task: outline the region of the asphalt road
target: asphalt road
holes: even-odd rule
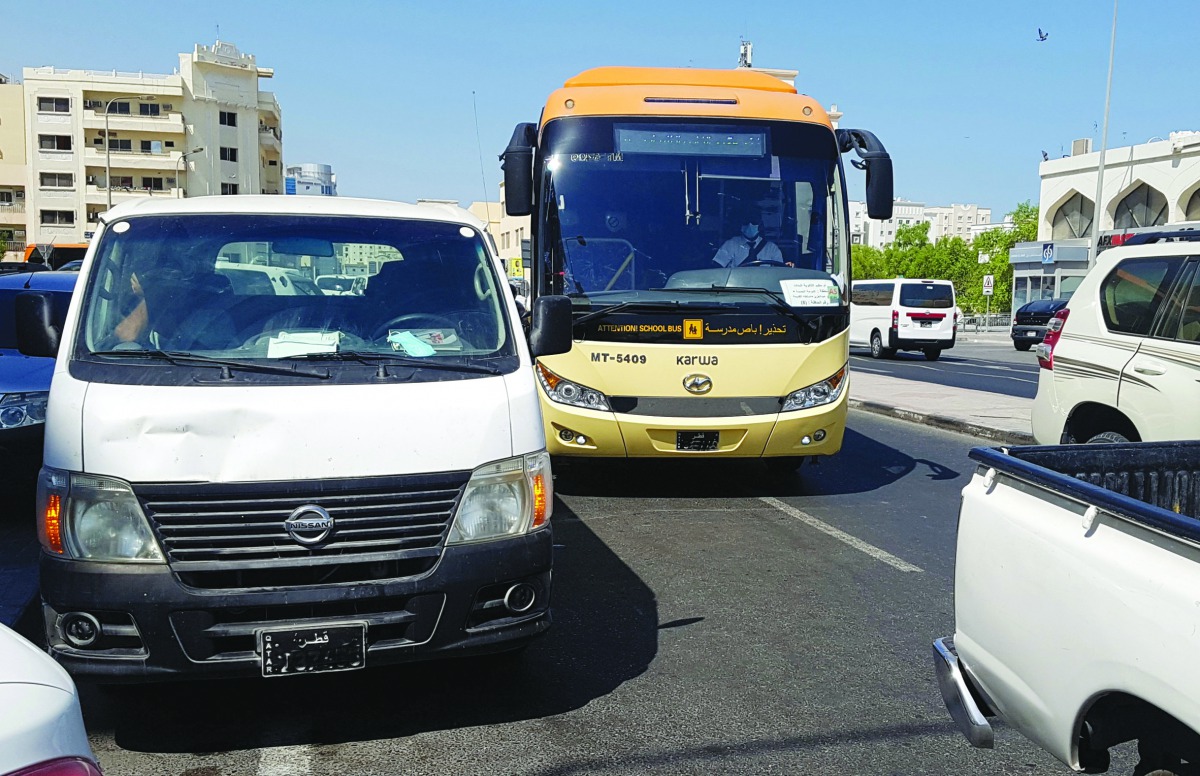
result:
[[[1034,353],[1016,351],[1009,342],[960,342],[952,349],[944,352],[938,361],[929,363],[920,352],[902,352],[890,359],[872,359],[866,349],[851,348],[851,363],[854,370],[888,375],[905,379],[937,383],[954,387],[985,391],[1032,399],[1036,393],[1039,367]]]
[[[255,774],[603,774],[1064,774],[1070,771],[1011,730],[998,730],[996,751],[972,750],[946,715],[933,676],[929,643],[952,632],[955,523],[960,491],[973,470],[965,455],[975,439],[854,411],[842,454],[787,480],[771,482],[758,465],[610,465],[559,475],[556,512],[555,625],[515,666],[499,662],[461,661],[284,680],[212,682],[114,690],[82,687],[87,724],[105,773],[204,776]]]

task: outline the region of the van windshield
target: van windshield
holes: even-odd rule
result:
[[[950,284],[901,283],[899,304],[904,307],[925,308],[950,308],[954,306],[953,288]]]
[[[504,312],[499,278],[480,232],[456,223],[399,219],[296,215],[187,215],[133,217],[110,225],[104,232],[83,305],[79,351],[118,361],[124,352],[163,351],[224,359],[264,360],[325,358],[334,364],[338,353],[449,363],[516,354]],[[326,290],[315,279],[330,274],[347,279]]]

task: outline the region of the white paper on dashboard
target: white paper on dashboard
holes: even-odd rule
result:
[[[841,292],[836,282],[832,279],[781,279],[780,284],[786,303],[794,307],[825,306],[835,306],[841,304]]]
[[[336,352],[340,339],[340,332],[297,332],[291,333],[282,331],[277,335],[270,338],[268,345],[268,358],[283,358],[291,356],[315,353]]]

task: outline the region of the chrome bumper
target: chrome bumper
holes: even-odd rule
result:
[[[994,747],[994,736],[992,728],[967,682],[954,649],[953,639],[948,637],[935,640],[933,647],[935,670],[943,701],[951,716],[972,746],[989,749]]]

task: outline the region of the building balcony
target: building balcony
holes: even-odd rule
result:
[[[0,202],[0,223],[6,223],[23,222],[26,214],[26,204],[22,201],[17,202]]]
[[[184,134],[185,130],[182,114],[170,112],[159,116],[149,116],[112,113],[108,116],[109,130],[113,132],[124,132]],[[103,130],[105,126],[104,111],[95,109],[84,111],[83,123],[84,129]]]
[[[130,200],[143,199],[149,197],[178,199],[184,196],[183,189],[177,186],[158,190],[147,189],[135,187],[123,187],[117,186],[112,189],[112,202],[116,204]],[[107,205],[108,199],[108,191],[105,186],[95,185],[88,185],[85,192],[87,205]]]
[[[278,128],[260,125],[259,130],[259,142],[262,149],[282,154],[281,132]]]
[[[146,170],[176,170],[180,162],[182,152],[178,151],[162,152],[158,153],[137,151],[127,151],[111,150],[111,167],[123,169]],[[103,147],[87,147],[84,156],[85,165],[91,167],[104,167],[106,163],[106,153]]]
[[[272,115],[278,119],[281,115],[281,108],[275,96],[272,92],[260,92],[258,94],[258,110],[262,113],[266,113]]]

